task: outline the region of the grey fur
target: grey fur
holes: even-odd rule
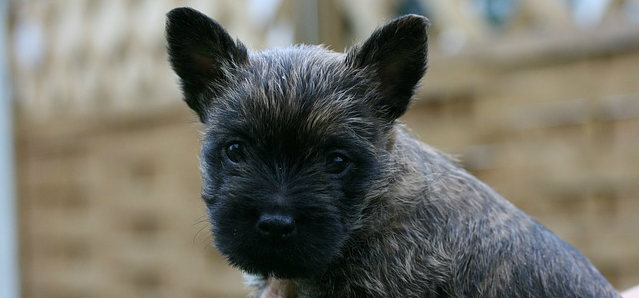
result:
[[[238,127],[251,136],[255,147],[267,147],[282,141],[288,146],[295,146],[297,139],[321,140],[324,135],[346,134],[358,143],[357,154],[373,156],[376,171],[363,194],[341,220],[347,233],[344,237],[336,237],[319,251],[325,260],[313,254],[304,257],[328,267],[309,277],[278,280],[271,274],[247,275],[247,284],[255,289],[255,297],[620,297],[615,290],[583,255],[459,166],[448,156],[414,139],[396,119],[405,111],[416,84],[426,69],[427,19],[416,16],[400,18],[377,30],[368,41],[344,54],[332,52],[318,46],[300,46],[256,52],[246,51],[239,41],[235,43],[218,24],[198,12],[183,8],[168,13],[167,34],[172,65],[181,78],[186,101],[198,114],[205,126],[203,140],[213,144]],[[219,185],[228,178],[221,173],[225,166],[215,155],[219,150],[203,149],[202,170],[204,180],[203,197],[211,211],[220,208]],[[288,168],[279,166],[260,171],[260,175],[274,175],[277,186],[288,178],[288,188],[312,174],[303,171],[291,176],[286,170],[322,171],[305,164],[298,164]],[[304,202],[288,198],[290,202],[334,204],[335,198],[314,194]],[[235,251],[227,250],[225,254],[238,265],[258,271],[240,257],[233,259]],[[311,180],[307,193],[322,193]],[[304,156],[310,148],[295,148],[295,155]],[[225,239],[235,245],[243,240],[233,236]],[[213,51],[197,45],[202,38]],[[270,204],[268,196],[262,196],[260,204]],[[231,183],[228,188],[246,190]],[[218,248],[231,244],[217,242]]]
[[[379,187],[371,190],[363,215],[354,231],[340,263],[335,265],[330,274],[322,279],[294,280],[299,297],[620,297],[589,261],[575,249],[518,209],[486,185],[465,171],[445,155],[411,137],[399,124],[394,130],[396,140],[391,151],[388,172],[375,184]],[[256,297],[264,283],[264,278],[252,276],[253,284],[258,289]]]

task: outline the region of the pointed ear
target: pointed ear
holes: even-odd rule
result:
[[[230,69],[247,63],[248,57],[246,49],[240,41],[235,42],[225,30],[216,22],[205,15],[193,9],[184,7],[171,10],[167,15],[166,28],[166,34],[169,59],[173,69],[180,78],[184,98],[189,107],[195,111],[203,123],[206,118],[206,113],[210,100],[218,94],[228,83],[227,75]]]
[[[398,18],[378,29],[361,45],[348,50],[346,61],[349,66],[372,72],[372,76],[380,85],[380,93],[373,103],[375,110],[379,111],[381,117],[391,121],[399,117],[406,111],[417,84],[424,74],[427,67],[427,30],[429,26],[429,20],[423,16],[413,15],[406,15]]]

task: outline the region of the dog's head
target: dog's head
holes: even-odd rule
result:
[[[219,24],[193,9],[179,8],[168,13],[167,28],[168,50],[172,67],[179,76],[186,103],[196,112],[204,126],[201,167],[204,182],[202,195],[211,218],[216,246],[229,261],[247,272],[280,277],[306,277],[320,273],[338,257],[351,229],[361,216],[364,200],[388,166],[388,152],[389,134],[395,119],[405,112],[416,85],[425,71],[427,58],[427,19],[417,16],[407,16],[394,20],[378,30],[365,42],[343,54],[330,51],[318,46],[301,46],[250,53],[239,41],[234,41]]]

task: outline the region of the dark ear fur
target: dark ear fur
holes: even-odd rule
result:
[[[197,113],[201,121],[205,121],[206,112],[209,102],[226,84],[225,72],[229,69],[248,62],[248,57],[246,49],[240,41],[234,42],[228,33],[216,22],[205,15],[191,8],[175,8],[167,14],[166,31],[169,58],[173,69],[181,79],[181,85],[185,100],[189,107]]]
[[[361,45],[348,50],[346,61],[349,66],[373,71],[373,75],[380,85],[381,96],[378,101],[373,103],[376,110],[380,112],[380,116],[390,121],[394,120],[402,115],[406,110],[417,84],[424,74],[427,67],[427,31],[429,24],[428,19],[422,16],[414,15],[407,15],[398,18],[378,29]]]

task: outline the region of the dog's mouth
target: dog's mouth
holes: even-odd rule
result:
[[[301,224],[282,217],[266,218],[266,223],[238,224],[214,223],[213,235],[215,240],[215,244],[219,251],[228,259],[229,263],[249,273],[280,278],[306,278],[322,274],[338,255],[345,240],[343,228],[334,221],[328,220],[318,222]]]
[[[283,239],[273,238],[248,239],[244,241],[238,239],[240,243],[236,243],[232,247],[220,240],[225,237],[216,236],[216,245],[231,264],[249,273],[258,274],[265,276],[273,276],[279,278],[306,278],[321,274],[334,259],[337,254],[337,250],[331,248],[329,244],[333,240],[327,239],[320,245],[322,239],[308,239],[313,238],[296,231],[295,234]],[[340,246],[339,242],[333,245]]]

